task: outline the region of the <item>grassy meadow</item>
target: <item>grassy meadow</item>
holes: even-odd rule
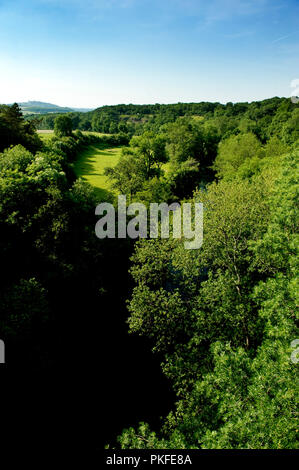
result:
[[[37,132],[39,136],[42,140],[42,141],[46,141],[50,139],[54,135],[54,131],[52,130],[37,130]]]
[[[81,153],[74,166],[74,170],[77,177],[80,177],[96,188],[99,196],[106,196],[112,192],[109,182],[104,175],[104,167],[113,167],[118,163],[121,152],[121,147],[108,147],[103,144],[93,144]],[[47,141],[54,136],[54,130],[38,130],[39,137],[44,141]],[[84,131],[83,134],[90,135],[103,136],[108,134],[88,131]]]
[[[111,187],[107,178],[104,174],[105,167],[113,167],[118,163],[121,153],[121,147],[107,147],[102,144],[94,144],[83,151],[77,160],[74,166],[74,170],[77,176],[82,178],[97,189],[99,195],[104,196],[108,193],[112,193]]]
[[[37,130],[37,132],[40,138],[45,141],[49,139],[53,136],[54,136],[54,130]],[[89,135],[94,135],[99,136],[110,135],[108,134],[102,133],[90,131],[80,131],[84,134]]]

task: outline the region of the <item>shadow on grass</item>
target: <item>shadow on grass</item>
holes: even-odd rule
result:
[[[93,187],[95,193],[97,198],[97,203],[105,202],[114,203],[115,197],[114,193],[111,193],[113,192],[101,188]]]
[[[114,154],[110,152],[116,148],[114,147],[108,148],[103,144],[97,144],[91,146],[82,153],[77,160],[75,164],[75,170],[78,176],[83,177],[87,175],[100,175],[99,171],[99,167],[96,166],[94,161],[95,157],[109,157],[113,158]]]
[[[113,200],[115,196],[113,192],[110,188],[109,182],[104,175],[104,171],[105,167],[113,166],[117,163],[119,155],[120,155],[121,147],[113,147],[106,144],[94,144],[87,148],[79,157],[75,163],[74,168],[76,175],[92,185],[100,201],[105,201],[109,202]]]

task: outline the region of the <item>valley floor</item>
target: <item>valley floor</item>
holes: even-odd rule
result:
[[[82,178],[96,188],[100,194],[104,195],[107,191],[112,192],[108,178],[104,174],[104,169],[107,167],[113,167],[118,163],[121,153],[121,147],[106,147],[101,144],[95,144],[90,146],[82,152],[75,164],[74,169],[77,176]]]

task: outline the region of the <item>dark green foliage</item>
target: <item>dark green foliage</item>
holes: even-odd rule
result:
[[[56,117],[54,124],[54,132],[56,136],[60,137],[64,137],[71,136],[73,128],[73,122],[70,116],[64,115],[59,115],[61,116]]]
[[[24,121],[21,110],[16,103],[12,106],[0,105],[0,152],[12,145],[20,144],[32,151],[35,151],[41,147],[41,142],[35,131],[35,121]]]
[[[142,422],[137,430],[130,428],[119,437],[121,448],[297,448],[298,414],[296,403],[298,394],[298,366],[291,362],[291,342],[298,337],[298,243],[298,153],[278,160],[269,158],[269,164],[251,180],[237,177],[211,185],[208,190],[195,195],[195,200],[200,199],[205,205],[204,242],[200,252],[187,252],[180,242],[153,240],[140,242],[133,257],[132,274],[136,284],[129,306],[130,315],[129,324],[131,331],[151,338],[155,349],[164,355],[162,366],[165,374],[171,379],[179,399],[175,411],[168,416],[158,435]]]
[[[131,198],[144,189],[149,190],[148,182],[154,178],[158,178],[162,175],[161,167],[167,160],[167,156],[165,147],[166,141],[162,135],[155,135],[151,132],[146,132],[140,136],[133,137],[130,141],[130,147],[123,149],[121,158],[117,165],[113,168],[105,168],[105,175],[113,181],[112,187],[121,193],[126,194]]]

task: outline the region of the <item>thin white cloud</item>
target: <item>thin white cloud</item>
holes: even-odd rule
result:
[[[289,34],[276,39],[272,41],[272,43],[276,43],[284,40],[298,33],[299,33],[299,29],[298,31],[293,32]]]

